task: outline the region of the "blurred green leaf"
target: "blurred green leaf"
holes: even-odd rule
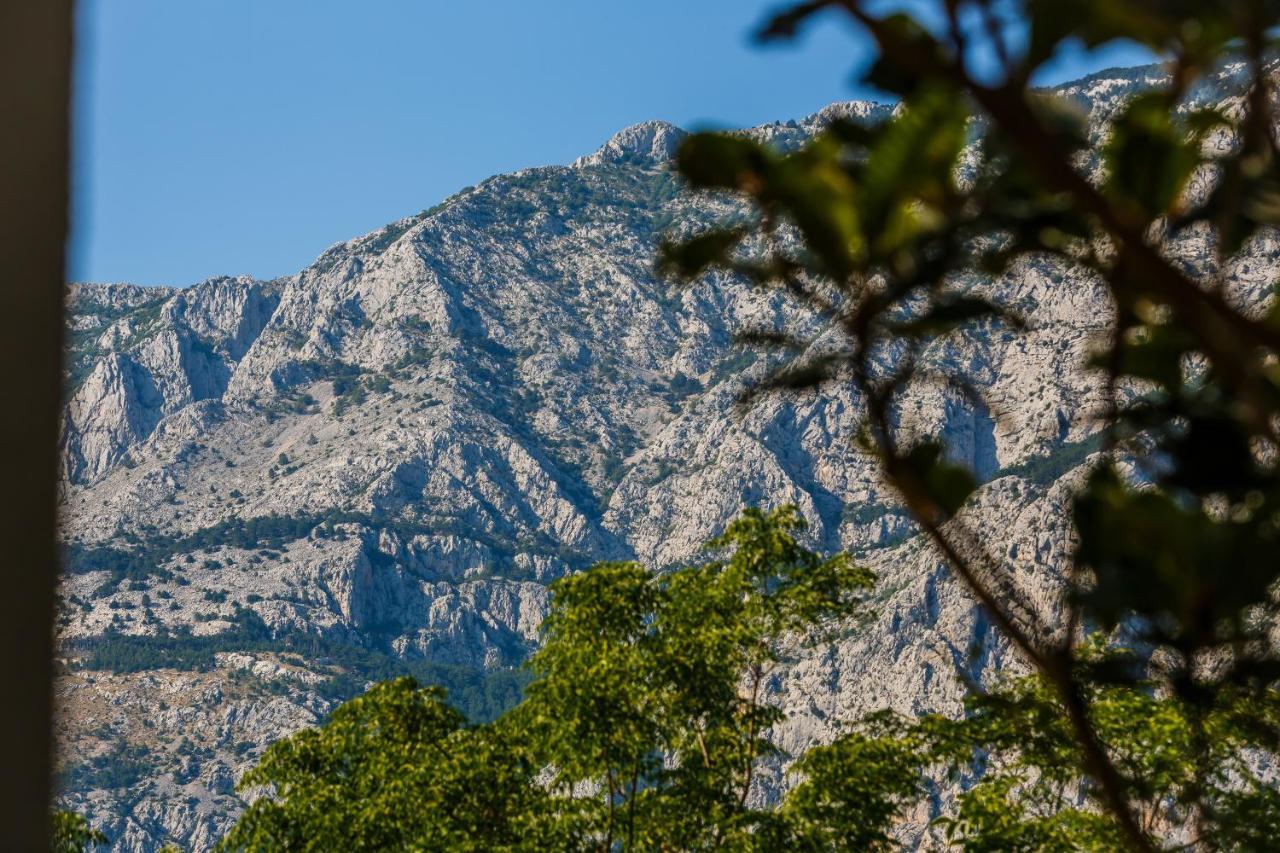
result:
[[[889,325],[896,333],[911,337],[935,336],[945,334],[971,321],[987,317],[995,317],[1015,328],[1021,327],[1021,321],[1002,307],[982,297],[964,295],[960,296],[951,295],[932,302],[922,315],[907,321]]]
[[[855,187],[841,160],[841,146],[833,137],[823,134],[800,151],[785,157],[765,174],[758,195],[764,205],[776,205],[787,214],[803,234],[806,244],[827,274],[839,280],[851,274],[861,256],[863,244]]]
[[[912,447],[901,460],[914,474],[916,480],[922,484],[930,500],[948,516],[954,515],[976,488],[977,484],[971,472],[966,468],[946,460],[942,445],[936,442],[921,442]]]
[[[695,133],[685,138],[679,146],[676,162],[680,174],[695,188],[749,190],[774,160],[774,156],[762,146],[741,136],[721,133]]]
[[[1172,211],[1200,159],[1199,148],[1200,134],[1174,123],[1173,104],[1168,93],[1151,92],[1136,96],[1114,121],[1104,152],[1107,168],[1106,191],[1115,202],[1145,223]]]
[[[870,148],[865,162],[859,170],[858,199],[860,219],[876,228],[870,241],[877,258],[884,258],[909,246],[923,232],[941,229],[941,210],[948,207],[953,196],[953,172],[967,139],[968,111],[965,104],[946,91],[932,90],[919,94],[908,102],[902,114],[884,128]]]
[[[899,97],[907,97],[927,81],[897,54],[881,52],[863,76],[862,82]],[[881,18],[882,26],[891,39],[904,46],[903,53],[920,53],[936,57],[944,56],[943,48],[931,34],[911,15],[904,13],[894,13]]]
[[[711,267],[729,264],[731,254],[746,234],[746,228],[734,228],[710,230],[677,243],[665,242],[659,247],[657,267],[660,274],[677,277],[688,280],[694,279]]]

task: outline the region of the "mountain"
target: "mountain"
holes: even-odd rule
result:
[[[273,740],[315,722],[370,682],[402,671],[443,683],[472,716],[493,715],[516,699],[523,679],[516,667],[536,642],[551,580],[602,559],[637,559],[655,568],[686,560],[746,504],[796,503],[810,522],[811,547],[851,550],[881,575],[874,616],[849,628],[830,648],[800,649],[772,685],[790,716],[773,734],[794,755],[866,712],[886,705],[905,712],[957,709],[968,677],[982,681],[1018,665],[852,444],[860,408],[850,389],[736,406],[745,381],[766,371],[770,355],[733,345],[735,331],[812,325],[786,301],[726,276],[680,290],[654,276],[654,248],[666,229],[690,230],[738,212],[726,198],[684,194],[668,163],[684,131],[650,121],[624,130],[573,165],[536,168],[491,178],[429,209],[328,249],[307,269],[282,279],[215,278],[184,289],[72,285],[62,455],[62,511],[66,569],[60,585],[57,739],[64,800],[106,831],[117,850],[150,851],[167,842],[206,850],[240,810],[234,782]],[[944,435],[950,454],[971,465],[985,483],[966,511],[1034,598],[1048,608],[1070,543],[1064,500],[1091,448],[1102,388],[1081,365],[1110,317],[1104,292],[1081,273],[1032,258],[997,281],[971,283],[1018,306],[1030,323],[1023,334],[982,327],[935,346],[928,356],[982,391],[983,404],[950,387],[918,388],[898,414],[904,427]],[[1059,90],[1089,111],[1099,134],[1117,103],[1162,79],[1156,67],[1103,72]],[[790,148],[837,115],[871,123],[889,117],[891,106],[850,102],[807,118],[742,131]],[[1277,272],[1277,244],[1268,234],[1227,278],[1243,299],[1262,300]],[[763,774],[757,796],[768,797],[786,782],[782,763]],[[1174,248],[1189,265],[1205,263],[1205,245],[1191,240]],[[905,839],[923,839],[930,814],[917,814],[903,828]],[[1197,98],[1223,101],[1230,68]]]

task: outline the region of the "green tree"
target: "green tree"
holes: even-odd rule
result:
[[[844,555],[824,559],[801,547],[794,538],[803,523],[792,506],[766,513],[750,508],[707,546],[728,556],[658,574],[634,563],[606,564],[554,583],[552,608],[544,624],[544,644],[529,663],[536,676],[514,716],[524,718],[548,765],[556,769],[552,784],[565,792],[590,787],[600,792],[587,806],[601,849],[612,849],[615,841],[630,849],[703,849],[722,845],[757,829],[764,815],[748,805],[754,775],[761,761],[777,753],[765,734],[783,716],[767,695],[766,682],[782,657],[780,642],[822,638],[826,627],[857,611],[874,578]]]
[[[1228,292],[1233,260],[1280,217],[1280,157],[1274,137],[1276,91],[1266,51],[1280,8],[1267,0],[1161,3],[1127,0],[1086,2],[957,0],[912,5],[916,15],[861,0],[812,0],[775,14],[760,32],[764,40],[789,39],[818,12],[838,12],[868,34],[877,49],[864,80],[902,99],[897,118],[876,127],[838,120],[798,151],[780,152],[743,135],[695,134],[678,153],[678,169],[694,189],[740,195],[756,213],[666,247],[663,266],[686,280],[720,269],[785,293],[823,326],[823,335],[801,339],[785,328],[754,329],[744,339],[788,353],[785,363],[756,392],[852,383],[867,414],[861,439],[918,523],[1004,636],[1037,673],[1055,718],[1063,721],[1085,809],[1033,817],[1025,803],[1009,806],[1010,835],[979,816],[1032,790],[998,774],[966,796],[956,832],[991,845],[1056,846],[1066,823],[1141,850],[1156,849],[1159,837],[1186,829],[1202,847],[1229,846],[1228,810],[1207,779],[1221,768],[1210,731],[1216,705],[1226,695],[1251,722],[1249,745],[1266,748],[1276,743],[1276,722],[1267,715],[1280,666],[1274,642],[1280,525],[1280,371],[1280,304],[1243,305]],[[1111,334],[1094,355],[1110,401],[1102,425],[1104,459],[1074,498],[1079,546],[1059,603],[1041,610],[1019,589],[1003,559],[967,527],[961,508],[976,485],[972,473],[946,461],[940,442],[904,439],[895,406],[916,382],[963,382],[963,376],[939,376],[926,354],[940,340],[976,324],[1020,326],[1015,310],[978,285],[1026,258],[1073,267],[1105,287],[1114,313]],[[1082,115],[1028,82],[1068,42],[1092,46],[1127,38],[1168,57],[1168,84],[1134,96],[1112,117],[1097,159]],[[1197,777],[1177,789],[1181,811],[1146,821],[1151,768],[1105,737],[1107,702],[1141,702],[1155,691],[1187,727]],[[1086,652],[1085,625],[1122,633],[1145,655],[1130,667],[1097,667]],[[1232,112],[1183,108],[1188,94],[1226,61],[1238,63]],[[1209,235],[1210,256],[1186,264],[1171,247],[1189,234]],[[981,56],[995,57],[997,69],[976,70]]]
[[[908,718],[885,711],[870,716],[832,744],[811,749],[791,767],[795,785],[779,804],[764,806],[749,797],[761,763],[781,757],[767,730],[784,718],[766,682],[796,644],[828,640],[832,629],[860,611],[873,577],[843,554],[826,560],[797,545],[800,517],[788,506],[770,513],[748,510],[709,546],[721,554],[706,562],[658,574],[633,563],[605,563],[557,582],[526,700],[491,724],[468,726],[437,688],[422,688],[411,677],[385,682],[340,707],[326,724],[277,743],[242,781],[241,790],[263,789],[221,844],[223,850],[547,850],[657,850],[826,851],[895,849],[894,829],[906,809],[931,805],[941,780],[962,791],[935,822],[946,843],[971,851],[1114,850],[1127,842],[1115,817],[1095,807],[1096,782],[1054,685],[1039,673],[971,692],[964,715]],[[1210,703],[1188,701],[1148,681],[1117,677],[1141,661],[1095,637],[1078,649],[1089,719],[1116,772],[1131,783],[1126,798],[1144,834],[1199,848],[1263,849],[1280,828],[1280,793],[1269,773],[1280,761],[1272,734],[1280,724],[1280,694],[1237,687],[1220,691]]]
[[[874,578],[844,555],[824,559],[801,547],[795,537],[803,524],[793,507],[767,512],[749,509],[707,546],[716,553],[708,562],[658,573],[632,563],[606,563],[556,582],[542,647],[529,664],[535,676],[524,702],[491,724],[470,727],[444,700],[442,692],[405,678],[381,684],[337,709],[327,724],[278,742],[242,781],[242,790],[264,789],[221,844],[225,850],[480,850],[749,849],[790,834],[778,812],[753,806],[749,798],[756,770],[776,752],[765,733],[783,715],[771,702],[765,683],[788,643],[823,640],[832,626],[859,610]],[[885,833],[892,809],[872,811]]]
[[[341,705],[323,727],[303,731],[273,745],[241,782],[242,790],[265,789],[219,845],[225,850],[288,851],[429,849],[439,850],[548,849],[565,848],[567,841],[552,814],[548,793],[534,781],[538,770],[523,740],[502,724],[467,726],[459,713],[443,702],[443,691],[405,677],[375,685],[365,695]]]
[[[1008,679],[990,691],[972,693],[962,718],[927,715],[914,720],[883,712],[863,721],[863,731],[808,753],[799,764],[809,778],[789,796],[783,810],[792,816],[797,839],[829,838],[832,831],[851,822],[850,833],[875,823],[849,818],[832,804],[848,797],[849,787],[901,795],[897,805],[912,801],[911,790],[928,778],[976,777],[947,812],[935,821],[947,842],[967,851],[1099,850],[1124,848],[1127,838],[1112,816],[1092,806],[1090,772],[1054,688],[1040,675]],[[1280,696],[1273,691],[1260,698],[1249,691],[1223,691],[1208,705],[1156,693],[1151,684],[1106,684],[1106,678],[1094,678],[1085,697],[1098,736],[1119,773],[1135,783],[1128,797],[1143,833],[1164,838],[1171,846],[1193,849],[1268,850],[1280,821],[1280,796],[1270,772],[1277,757],[1275,746],[1260,751],[1259,723],[1272,728],[1280,719]],[[1125,657],[1114,649],[1104,654],[1096,637],[1080,653],[1093,667],[1107,667]],[[870,783],[861,780],[857,757],[868,752],[894,758],[880,766]],[[838,844],[815,844],[809,849],[840,849]],[[819,808],[806,808],[817,797]]]
[[[93,850],[108,843],[107,837],[101,832],[92,828],[84,816],[74,812],[62,810],[54,812],[51,817],[51,850],[55,853],[83,853],[87,850]]]

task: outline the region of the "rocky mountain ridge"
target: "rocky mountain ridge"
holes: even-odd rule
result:
[[[927,547],[851,441],[860,405],[849,389],[734,407],[746,380],[765,371],[769,355],[732,345],[737,330],[808,324],[787,302],[726,277],[678,290],[654,276],[654,248],[667,228],[694,228],[736,213],[726,199],[684,194],[668,163],[684,131],[660,121],[624,128],[596,152],[572,163],[493,177],[434,207],[328,249],[301,273],[279,279],[217,278],[183,289],[81,284],[72,287],[62,474],[67,569],[61,584],[59,734],[65,800],[107,831],[116,850],[151,851],[168,842],[206,850],[240,809],[233,782],[271,741],[314,722],[369,681],[403,671],[444,683],[472,715],[495,714],[519,693],[518,664],[536,641],[550,580],[603,559],[638,559],[656,568],[688,559],[745,504],[795,502],[809,520],[812,547],[852,549],[881,575],[876,614],[828,648],[800,652],[772,685],[790,715],[774,736],[794,755],[866,712],[886,705],[908,712],[955,709],[965,691],[957,672],[982,680],[1008,667],[1008,651]],[[902,408],[903,423],[944,436],[951,454],[971,465],[986,483],[966,512],[1046,607],[1070,542],[1062,501],[1089,450],[1101,388],[1080,365],[1110,316],[1103,292],[1082,274],[1030,259],[997,282],[974,283],[1021,307],[1030,324],[1020,335],[985,327],[938,345],[930,355],[983,392],[983,405],[948,387],[921,389]],[[1062,88],[1100,123],[1126,97],[1160,78],[1151,68],[1106,72]],[[806,118],[742,131],[794,146],[835,116],[879,122],[893,107],[851,102]],[[1277,245],[1267,234],[1231,278],[1246,299],[1259,299],[1276,273]],[[765,773],[757,796],[768,796],[786,781],[782,764]],[[929,814],[914,815],[905,836],[923,839]],[[1203,250],[1192,242],[1178,249],[1194,264]]]

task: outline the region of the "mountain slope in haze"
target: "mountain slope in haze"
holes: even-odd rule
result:
[[[810,546],[852,549],[881,575],[876,614],[828,649],[801,651],[773,684],[791,716],[774,734],[791,754],[829,737],[839,724],[885,704],[906,712],[956,709],[964,691],[958,673],[981,680],[1009,665],[1008,650],[911,527],[869,462],[851,446],[860,405],[849,389],[734,408],[745,380],[766,370],[769,355],[732,345],[735,331],[811,325],[783,300],[726,277],[678,290],[654,276],[656,241],[669,227],[694,228],[737,212],[722,198],[684,195],[668,163],[684,131],[663,122],[631,126],[576,163],[494,177],[430,209],[329,249],[304,271],[282,279],[216,278],[183,290],[94,284],[72,287],[62,459],[66,570],[61,587],[58,743],[65,800],[106,830],[116,850],[149,851],[168,841],[205,850],[239,811],[233,783],[271,741],[314,722],[372,680],[407,671],[444,684],[472,716],[494,715],[516,698],[523,678],[516,667],[535,643],[550,580],[603,559],[637,559],[657,568],[687,559],[746,504],[796,502],[810,522]],[[1063,501],[1089,450],[1102,390],[1079,366],[1110,316],[1103,292],[1083,275],[1030,260],[997,282],[974,282],[1018,306],[1031,322],[1022,335],[984,327],[935,346],[929,357],[984,392],[984,405],[949,387],[918,388],[899,413],[906,427],[944,435],[950,452],[987,482],[968,511],[1023,584],[1047,607],[1070,541]],[[1126,96],[1158,81],[1158,69],[1109,71],[1063,88],[1100,122]],[[808,118],[745,131],[794,146],[835,115],[879,122],[892,108],[853,102]],[[1260,299],[1278,268],[1275,239],[1265,236],[1231,278],[1245,298]],[[785,783],[781,764],[762,774],[761,798]],[[903,831],[918,839],[931,815],[915,814]],[[1178,250],[1198,264],[1204,248],[1190,243]]]

